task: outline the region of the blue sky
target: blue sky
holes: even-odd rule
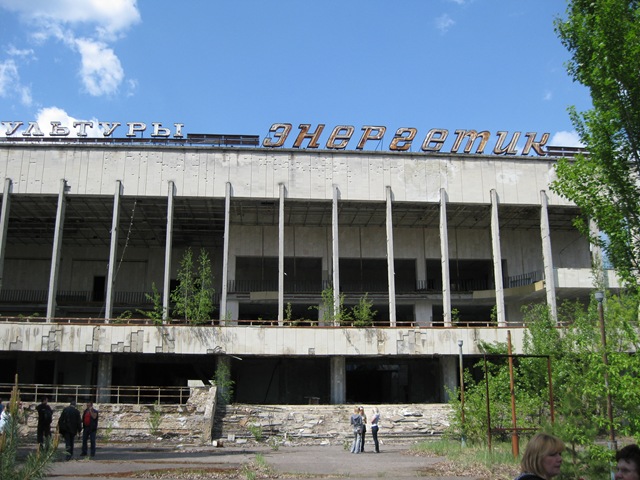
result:
[[[568,78],[564,64],[570,57],[554,32],[553,19],[565,13],[566,3],[560,0],[407,0],[402,2],[375,0],[274,1],[118,0],[0,0],[0,121],[38,121],[45,131],[52,119],[66,124],[78,120],[148,123],[159,122],[168,127],[183,122],[185,133],[252,134],[264,137],[273,123],[310,124],[326,124],[324,141],[335,125],[354,125],[357,133],[363,125],[386,125],[386,144],[399,127],[415,127],[421,139],[431,128],[534,132],[550,132],[549,144],[575,145],[577,140],[566,110],[572,104],[582,111],[591,107],[588,91]],[[125,136],[124,128],[116,136]]]

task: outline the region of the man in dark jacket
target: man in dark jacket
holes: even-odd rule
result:
[[[58,425],[59,431],[64,437],[65,443],[66,459],[67,461],[71,459],[73,455],[75,436],[79,434],[82,428],[82,423],[80,413],[76,407],[76,400],[71,400],[70,405],[64,408],[59,418]]]
[[[82,444],[82,457],[87,455],[88,440],[90,440],[91,447],[90,448],[90,456],[94,458],[96,450],[96,435],[98,424],[98,419],[99,413],[94,407],[92,402],[88,402],[86,408],[83,413],[82,418],[83,435]]]
[[[45,441],[49,443],[51,436],[51,426],[53,413],[51,408],[48,404],[48,399],[45,395],[42,399],[41,403],[36,406],[36,410],[38,414],[37,433],[37,440],[40,448],[44,448]]]

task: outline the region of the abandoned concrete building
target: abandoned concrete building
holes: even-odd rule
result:
[[[458,362],[478,354],[477,341],[505,341],[509,331],[516,351],[522,348],[522,306],[545,302],[553,313],[562,299],[588,299],[593,290],[591,246],[572,225],[579,209],[549,190],[560,149],[538,146],[536,152],[472,149],[473,136],[463,151],[462,133],[453,149],[445,153],[433,136],[418,149],[400,148],[404,134],[394,136],[395,149],[347,149],[335,132],[323,148],[303,125],[294,145],[281,144],[272,137],[204,135],[152,138],[58,138],[16,134],[0,137],[1,208],[0,219],[0,383],[12,383],[16,372],[25,384],[90,385],[98,390],[120,385],[181,386],[192,380],[209,381],[220,363],[230,368],[236,402],[269,404],[445,402],[447,389],[458,385]],[[169,293],[175,288],[181,260],[188,249],[209,254],[214,281],[214,318],[200,326],[174,318]],[[356,307],[364,299],[375,313],[370,325],[334,321],[334,311]],[[140,312],[151,310],[154,287],[166,312],[164,321],[154,322]],[[269,133],[288,132],[289,124],[276,124]],[[610,271],[610,286],[617,284]]]

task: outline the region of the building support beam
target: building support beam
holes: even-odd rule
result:
[[[346,361],[344,356],[330,356],[330,404],[344,404],[346,401]]]
[[[451,398],[448,392],[455,392],[459,386],[458,373],[458,365],[457,358],[452,355],[444,355],[439,358],[441,370],[440,397],[444,402],[449,402]]]
[[[448,198],[445,188],[440,188],[440,225],[439,223],[440,234],[441,266],[442,276],[442,287],[444,326],[450,327],[452,323],[451,318],[451,294],[450,283],[449,260],[448,235],[447,212],[446,206]]]
[[[46,320],[48,323],[55,317],[56,305],[57,288],[63,233],[66,204],[66,198],[67,184],[65,179],[61,179],[60,182],[54,234],[51,265],[49,284]]]
[[[225,200],[224,223],[223,241],[222,270],[221,300],[220,307],[220,323],[229,320],[228,307],[227,308],[228,285],[229,254],[230,214],[231,183],[227,182],[225,186]]]
[[[556,295],[556,282],[553,264],[552,248],[551,241],[551,232],[548,215],[548,200],[546,192],[543,189],[540,193],[541,207],[541,225],[540,223],[544,270],[545,286],[547,303],[552,320],[557,323],[558,317]]]
[[[116,183],[116,190],[114,196],[112,219],[111,236],[109,258],[107,277],[105,305],[105,320],[107,324],[113,316],[113,309],[114,291],[116,272],[118,238],[119,230],[120,206],[120,202],[122,194],[122,183],[118,180]]]
[[[109,403],[111,396],[112,375],[113,359],[113,355],[109,354],[99,354],[98,359],[97,390],[98,390],[97,401],[99,403]]]
[[[395,282],[394,247],[392,215],[392,191],[390,186],[386,186],[386,230],[387,252],[388,289],[389,295],[389,320],[391,328],[396,326],[396,297]]]
[[[335,184],[333,187],[332,214],[332,267],[333,271],[332,278],[333,302],[333,316],[334,325],[338,326],[339,323],[336,317],[340,307],[340,287],[339,264],[339,245],[338,214],[338,208],[339,192],[338,188]]]
[[[169,321],[170,310],[171,282],[172,243],[173,235],[174,205],[175,191],[175,185],[173,181],[168,181],[167,208],[166,237],[164,267],[163,290],[163,322]]]
[[[278,325],[282,326],[284,322],[284,242],[285,238],[284,225],[284,211],[285,187],[282,183],[279,186],[279,205],[278,228]]]
[[[496,190],[492,188],[491,193],[491,233],[495,288],[496,312],[498,326],[506,326],[506,320],[504,298],[504,289],[501,251],[500,232],[498,206],[499,202]]]
[[[6,251],[6,243],[10,209],[10,202],[12,191],[12,180],[9,178],[5,178],[2,202],[0,213],[0,292],[3,287],[4,267],[4,263]]]

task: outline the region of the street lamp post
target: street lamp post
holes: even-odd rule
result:
[[[465,429],[465,416],[464,405],[465,399],[464,395],[463,358],[463,340],[458,340],[457,344],[459,348],[459,365],[460,387],[461,411],[461,442],[462,446],[466,446]]]
[[[603,306],[604,294],[602,291],[597,291],[594,296],[598,304],[598,311],[602,348],[603,350],[604,376],[605,387],[607,396],[607,411],[610,433],[609,448],[613,450],[617,450],[617,444],[615,436],[615,432],[613,418],[611,393],[609,385],[608,372],[608,359],[606,347],[606,338],[604,316]]]

